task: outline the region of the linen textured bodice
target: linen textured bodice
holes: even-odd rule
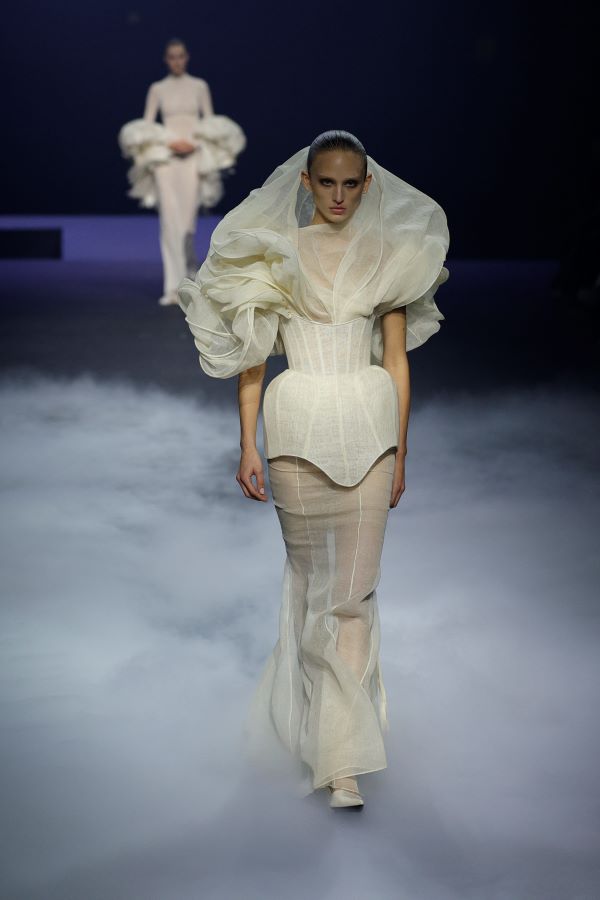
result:
[[[394,379],[382,365],[383,349],[380,318],[383,313],[407,302],[401,295],[376,304],[372,290],[365,290],[351,250],[352,230],[346,224],[324,223],[300,227],[295,253],[289,243],[271,232],[236,233],[217,253],[225,261],[223,275],[205,276],[206,262],[195,282],[186,280],[179,289],[179,301],[195,339],[203,370],[214,377],[228,377],[264,362],[269,355],[286,354],[288,368],[268,383],[263,400],[264,447],[266,458],[290,454],[310,460],[339,485],[350,486],[359,483],[373,463],[386,449],[398,446],[399,428],[398,394]],[[449,272],[438,265],[432,276],[430,259],[429,272],[423,276],[428,289],[407,306],[407,349],[417,346],[438,329],[442,317],[432,298],[437,285],[446,279]]]
[[[352,297],[337,294],[336,276],[347,252],[351,234],[346,225],[324,223],[303,227],[298,234],[298,255],[301,273],[299,300],[311,316],[295,314],[280,321],[279,333],[289,368],[272,380],[265,391],[263,410],[265,456],[271,458],[282,454],[301,456],[316,464],[340,485],[352,485],[360,480],[377,457],[389,447],[397,446],[399,421],[396,386],[389,373],[381,367],[371,364],[371,349],[375,314],[347,317]]]
[[[388,448],[398,445],[399,414],[396,386],[390,374],[380,366],[371,364],[371,341],[375,314],[356,318],[344,323],[318,323],[296,315],[281,321],[280,329],[289,367],[268,384],[263,402],[264,439],[265,455],[270,458],[283,454],[300,456],[313,462],[340,485],[351,485],[360,481],[374,461]]]
[[[370,365],[371,339],[374,316],[367,317],[361,316],[344,323],[321,323],[312,321],[302,316],[294,315],[280,323],[280,332],[284,345],[289,369],[311,375],[334,376],[359,372],[365,367]]]

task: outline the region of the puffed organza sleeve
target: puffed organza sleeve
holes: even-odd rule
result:
[[[202,370],[211,377],[228,378],[262,363],[270,356],[284,354],[284,348],[279,332],[279,318],[292,316],[292,300],[296,273],[296,257],[289,242],[275,233],[264,229],[228,231],[224,218],[214,231],[208,256],[194,279],[184,278],[178,290],[178,301],[194,339]]]
[[[406,306],[406,349],[411,350],[421,345],[440,329],[440,323],[445,318],[434,300],[437,289],[449,279],[449,271],[444,265],[449,244],[449,238],[445,213],[436,203],[423,227],[415,232],[396,255],[392,254],[388,270],[389,274],[379,299],[373,310],[376,315],[372,340],[372,355],[376,364],[381,364],[383,359],[383,340],[381,328],[381,317],[392,310]]]
[[[168,145],[168,134],[164,125],[155,121],[159,107],[158,88],[156,82],[150,86],[146,99],[144,117],[132,120],[124,124],[119,132],[118,141],[123,157],[133,160],[133,164],[126,174],[131,187],[127,195],[137,200],[143,208],[152,208],[157,206],[156,186],[153,176],[153,169],[170,161],[172,153]]]
[[[193,136],[197,144],[202,149],[198,161],[198,172],[202,175],[209,174],[213,172],[233,171],[239,154],[245,149],[247,141],[244,131],[235,121],[225,115],[209,114],[199,120],[194,127]]]

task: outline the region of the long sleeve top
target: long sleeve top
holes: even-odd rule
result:
[[[170,165],[175,156],[170,145],[176,140],[185,140],[194,147],[193,160],[196,166],[198,177],[197,203],[208,209],[216,205],[223,195],[222,174],[232,172],[239,154],[246,147],[246,137],[241,127],[227,116],[214,114],[210,89],[205,80],[185,74],[178,76],[170,75],[152,84],[147,93],[143,118],[131,120],[121,127],[118,138],[123,156],[134,160],[127,176],[131,184],[129,196],[138,199],[143,207],[150,208],[159,205],[154,173],[157,166]],[[155,122],[160,113],[162,124]]]
[[[199,117],[213,116],[213,107],[210,89],[206,81],[185,73],[180,76],[169,75],[151,85],[147,94],[143,119],[148,122],[155,122],[159,111],[164,124],[174,138],[187,140],[197,146],[198,140],[193,135],[194,127],[198,124]]]

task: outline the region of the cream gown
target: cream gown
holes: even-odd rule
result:
[[[160,242],[163,265],[163,295],[175,298],[176,290],[184,276],[194,274],[198,267],[194,244],[198,209],[215,207],[223,195],[222,173],[232,172],[237,156],[246,146],[246,138],[240,126],[228,117],[214,114],[210,90],[206,81],[185,73],[180,76],[170,75],[150,86],[146,99],[144,117],[127,123],[120,129],[119,142],[124,156],[133,158],[134,164],[127,174],[132,186],[129,195],[139,200],[143,207],[158,207],[160,219]],[[195,147],[194,152],[181,156],[172,152],[168,145],[176,139],[183,139]],[[160,113],[162,124],[155,122]]]
[[[173,156],[167,165],[157,166],[154,173],[156,184],[160,222],[160,241],[164,276],[163,291],[166,296],[175,291],[186,274],[194,274],[198,267],[194,246],[198,210],[197,165],[194,153],[184,156]],[[169,75],[160,81],[153,83],[148,91],[143,119],[147,122],[154,122],[159,111],[164,125],[176,139],[184,139],[198,148],[201,142],[194,135],[194,129],[200,117],[214,114],[209,86],[205,80],[193,77],[186,73],[180,76]]]
[[[289,367],[270,382],[263,398],[264,438],[271,490],[286,550],[277,641],[261,672],[244,724],[244,748],[252,759],[269,771],[291,764],[304,794],[325,786],[333,779],[383,769],[387,765],[383,734],[387,728],[387,706],[380,659],[380,628],[376,589],[391,493],[399,426],[398,396],[394,379],[382,365],[381,315],[397,307],[407,306],[407,349],[418,346],[439,329],[443,317],[432,298],[449,273],[443,264],[448,244],[445,215],[435,203],[401,182],[401,194],[392,196],[394,222],[411,235],[409,241],[381,238],[382,200],[389,174],[369,160],[376,177],[372,197],[348,223],[296,226],[293,212],[301,151],[265,182],[263,208],[281,210],[276,222],[286,237],[263,225],[250,199],[227,216],[214,231],[209,256],[193,282],[186,278],[177,292],[206,374],[228,378],[278,353],[285,353]],[[415,226],[410,230],[402,217],[399,196],[409,205]],[[389,246],[390,264],[379,265],[383,246]]]
[[[399,423],[396,385],[384,369],[370,366],[372,316],[359,316],[346,323],[332,321],[335,274],[349,247],[348,228],[325,224],[300,228],[298,249],[305,282],[305,295],[316,319],[286,319],[281,328],[289,369],[270,382],[264,399],[265,445],[271,491],[286,549],[278,640],[260,676],[244,726],[246,751],[251,758],[272,769],[277,760],[274,736],[299,764],[298,773],[306,793],[325,786],[333,779],[383,769],[387,764],[383,735],[387,726],[386,697],[380,661],[380,626],[376,589],[380,576],[380,561],[390,501]],[[360,417],[373,404],[380,407],[379,429]],[[294,391],[293,378],[314,380],[315,392]],[[343,392],[353,422],[335,415]],[[330,440],[330,425],[335,419],[345,435],[342,443]],[[298,432],[303,446],[296,446],[288,424]],[[362,441],[363,452],[358,452],[357,441]]]

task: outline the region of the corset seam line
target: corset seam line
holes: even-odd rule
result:
[[[375,317],[374,313],[368,316],[360,315],[344,322],[320,322],[299,314],[291,313],[288,318],[300,319],[301,320],[307,322],[312,325],[325,326],[333,326],[337,327],[350,324],[359,321],[363,319],[367,320]]]

